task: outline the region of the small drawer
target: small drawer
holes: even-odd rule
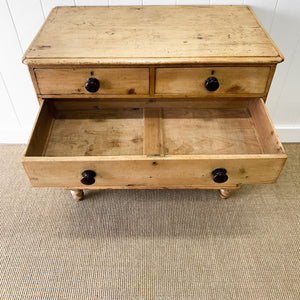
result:
[[[91,100],[44,100],[23,160],[23,164],[33,186],[52,186],[84,189],[121,188],[238,188],[241,184],[270,183],[275,182],[286,160],[286,155],[269,117],[262,99],[253,99],[230,101],[192,101],[189,107],[183,102],[176,105],[167,103],[162,107],[151,106],[151,102],[139,98],[140,107],[124,103],[122,108],[114,105],[114,99],[95,99]]]
[[[149,68],[96,68],[92,69],[84,68],[77,68],[75,69],[36,69],[34,70],[38,85],[40,94],[45,95],[77,95],[126,95],[145,95],[149,94]]]
[[[207,68],[157,68],[156,73],[156,77],[155,94],[178,94],[190,96],[196,95],[199,96],[220,96],[224,97],[245,96],[252,96],[263,97],[267,95],[268,89],[267,83],[270,75],[270,67],[211,67]]]

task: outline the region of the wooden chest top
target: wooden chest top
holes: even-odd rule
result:
[[[164,64],[225,64],[229,63],[246,64],[275,64],[282,61],[283,57],[248,6],[161,6],[107,7],[99,6],[97,7],[58,7],[54,8],[24,56],[23,61],[30,65],[62,65],[114,64],[123,65]]]

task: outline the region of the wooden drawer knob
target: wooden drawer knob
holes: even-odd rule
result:
[[[208,91],[216,91],[219,87],[219,83],[217,78],[213,77],[210,77],[205,80],[205,86]]]
[[[212,171],[213,178],[213,181],[217,183],[223,183],[227,181],[228,179],[228,177],[226,173],[227,173],[227,170],[223,168],[218,168]]]
[[[80,178],[81,183],[87,185],[91,185],[95,183],[95,179],[96,173],[92,170],[86,170],[84,171],[83,171],[81,175],[82,175],[81,180]]]
[[[94,93],[98,91],[100,87],[100,83],[99,80],[93,77],[89,78],[88,78],[85,84],[85,86],[86,90],[92,93]]]

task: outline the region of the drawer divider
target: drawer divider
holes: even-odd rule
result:
[[[163,138],[162,125],[162,108],[145,108],[144,111],[144,148],[143,153],[144,155],[153,156],[164,154]]]

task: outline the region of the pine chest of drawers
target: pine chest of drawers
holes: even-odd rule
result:
[[[23,165],[33,186],[40,187],[63,187],[72,191],[73,198],[82,199],[84,189],[132,189],[181,188],[218,189],[223,198],[228,197],[232,190],[240,188],[242,184],[272,183],[276,181],[286,160],[286,155],[265,106],[265,102],[277,63],[283,61],[283,56],[266,33],[250,8],[246,6],[134,6],[130,7],[55,7],[23,57],[28,66],[40,105],[40,110],[23,159]]]

